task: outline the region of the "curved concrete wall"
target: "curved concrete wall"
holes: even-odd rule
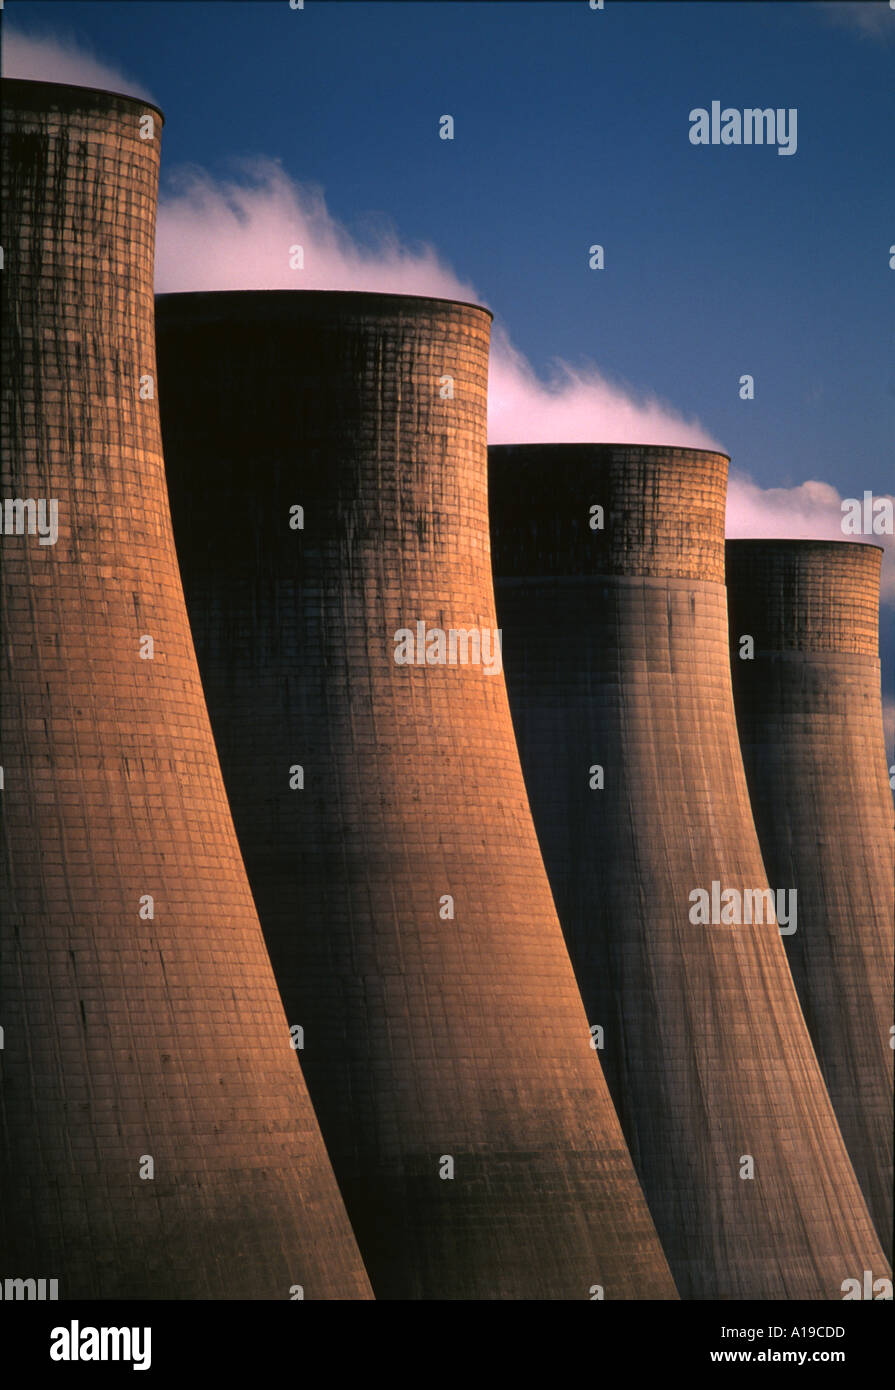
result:
[[[490,316],[478,307],[435,300],[352,293],[270,293],[160,296],[157,306],[162,421],[177,542],[205,689],[246,863],[291,1023],[304,1029],[302,1063],[377,1297],[589,1299],[598,1284],[608,1299],[676,1296],[603,1080],[537,848],[501,675],[474,664],[396,665],[394,633],[403,628],[494,630],[486,491],[486,402]]]
[[[856,542],[782,541],[728,541],[727,556],[733,686],[738,725],[755,821],[770,878],[797,886],[804,929],[785,939],[790,965],[821,1066],[853,1164],[885,1248],[892,1249],[893,1050],[890,1045],[895,917],[895,822],[883,735],[878,632],[881,549]],[[753,659],[739,658],[741,634],[754,637]]]
[[[161,115],[143,102],[79,88],[4,80],[2,162],[3,498],[58,501],[57,543],[8,530],[2,537],[3,662],[0,675],[4,772],[2,855],[9,891],[1,922],[2,1132],[0,1147],[0,1276],[58,1278],[60,1298],[290,1298],[299,1283],[308,1298],[366,1298],[371,1293],[290,1040],[235,837],[198,676],[170,529],[156,399],[139,399],[140,379],[155,375],[152,276]],[[144,115],[155,123],[151,140],[139,136]]]
[[[605,445],[537,445],[490,449],[492,544],[508,689],[535,823],[591,1025],[603,1029],[601,1061],[681,1296],[708,1299],[842,1298],[841,1282],[870,1267],[884,1277],[887,1267],[840,1136],[803,1020],[776,924],[702,925],[691,921],[693,889],[762,890],[766,879],[751,815],[732,702],[723,565],[727,457],[697,450]]]

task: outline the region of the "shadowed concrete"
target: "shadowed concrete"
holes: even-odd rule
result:
[[[161,114],[143,102],[86,89],[4,79],[2,156],[3,498],[58,501],[57,543],[9,526],[2,538],[2,863],[6,881],[0,973],[0,1276],[59,1278],[59,1298],[284,1299],[302,1284],[306,1298],[370,1298],[370,1290],[290,1040],[235,837],[197,671],[170,528],[156,400],[145,382],[155,374],[152,280]]]
[[[796,885],[803,928],[785,939],[789,961],[815,1048],[852,1161],[885,1248],[892,1250],[893,1051],[891,1045],[895,906],[895,835],[883,731],[878,633],[881,548],[851,541],[728,541],[727,568],[734,700],[753,812],[767,870],[772,880]],[[753,659],[739,658],[741,633],[754,637]]]
[[[161,410],[175,532],[200,665],[237,829],[290,1022],[305,1030],[301,1061],[377,1297],[589,1299],[600,1284],[607,1299],[676,1297],[603,1080],[537,848],[500,671],[487,675],[483,663],[396,665],[396,630],[490,631],[495,627],[486,499],[486,397],[490,315],[478,307],[436,300],[353,293],[273,292],[161,296],[157,303]]]
[[[511,705],[538,834],[591,1025],[604,1029],[600,1058],[681,1296],[705,1299],[840,1299],[842,1281],[869,1268],[882,1278],[889,1272],[842,1141],[801,1014],[776,924],[704,925],[691,921],[692,890],[762,890],[767,883],[751,815],[732,702],[724,577],[725,456],[696,450],[617,445],[494,447],[490,452],[492,534],[498,605]]]

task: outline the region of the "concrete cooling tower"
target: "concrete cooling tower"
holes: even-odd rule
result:
[[[869,1268],[887,1278],[888,1268],[837,1127],[794,990],[779,932],[785,923],[812,930],[784,895],[779,928],[767,908],[767,882],[751,814],[732,704],[724,575],[726,456],[691,449],[573,444],[497,447],[490,451],[492,545],[509,696],[536,827],[601,1062],[682,1299],[842,1299],[842,1282]]]
[[[727,565],[734,700],[752,808],[770,880],[795,885],[803,928],[784,940],[792,972],[845,1142],[885,1249],[892,1249],[893,1052],[891,1046],[895,888],[895,835],[883,731],[878,636],[881,549],[852,541],[728,541]]]
[[[58,1298],[285,1299],[371,1297],[368,1283],[301,1076],[238,849],[197,671],[170,527],[157,412],[152,283],[161,114],[143,101],[72,87],[4,79],[2,160],[3,332],[2,453],[2,854],[5,883],[0,981],[0,1277],[57,1280]]]
[[[209,709],[249,876],[315,1107],[377,1298],[674,1298],[675,1291],[606,1090],[540,859],[516,751],[495,633],[486,494],[486,401],[490,314],[470,304],[375,294],[286,291],[161,296],[157,303],[161,411],[176,540]]]

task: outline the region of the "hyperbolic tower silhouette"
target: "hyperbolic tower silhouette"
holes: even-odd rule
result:
[[[161,114],[146,102],[81,88],[3,80],[3,500],[24,504],[3,509],[2,856],[10,892],[2,923],[0,1205],[0,1275],[57,1278],[60,1298],[296,1298],[365,1298],[371,1293],[301,1076],[239,854],[196,667],[170,528],[156,402],[152,278]],[[28,532],[31,502],[58,505],[58,539]]]
[[[784,939],[792,972],[845,1142],[884,1246],[892,1249],[893,1052],[891,1046],[895,888],[895,838],[883,732],[878,634],[881,549],[852,541],[728,541],[727,564],[734,700],[752,808],[770,880],[796,886],[803,929]],[[740,658],[742,634],[755,640],[752,659]]]
[[[490,452],[493,557],[509,694],[535,822],[591,1026],[603,1029],[600,1058],[682,1298],[841,1298],[841,1282],[870,1268],[884,1277],[888,1270],[838,1130],[801,1014],[776,925],[695,925],[690,919],[692,890],[761,890],[767,883],[751,815],[732,702],[724,578],[726,456],[692,449],[572,444],[495,447]]]
[[[486,498],[486,400],[490,314],[471,304],[374,294],[287,291],[159,296],[157,307],[162,420],[176,537],[199,661],[237,828],[291,1026],[305,1030],[300,1058],[377,1297],[565,1298],[676,1297],[601,1074],[538,852],[498,662],[398,665],[400,629],[491,633],[495,626]]]

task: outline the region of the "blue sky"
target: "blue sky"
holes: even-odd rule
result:
[[[405,244],[429,243],[448,267],[486,301],[537,372],[548,373],[552,359],[587,368],[634,394],[651,393],[727,448],[735,469],[766,489],[824,482],[846,496],[895,491],[895,352],[895,274],[888,262],[895,240],[895,173],[890,145],[895,119],[895,12],[885,3],[632,3],[610,0],[596,13],[582,0],[550,3],[308,0],[300,12],[283,0],[225,3],[6,0],[5,23],[22,32],[67,39],[146,87],[165,110],[163,189],[183,165],[199,165],[215,179],[232,178],[237,160],[277,159],[288,178],[322,188],[330,217],[362,243],[387,226]],[[691,145],[689,112],[717,100],[727,107],[797,108],[798,148],[791,157],[767,147]],[[588,246],[605,246],[605,270],[588,269]],[[454,116],[455,140],[438,139],[439,116]],[[755,400],[738,398],[742,373],[755,377]]]
[[[786,485],[817,477],[843,490],[893,488],[895,272],[887,264],[895,237],[895,182],[891,146],[895,99],[895,41],[829,19],[815,3],[617,3],[593,13],[582,0],[565,3],[338,3],[308,0],[302,12],[282,0],[247,3],[93,3],[8,0],[5,16],[20,29],[71,36],[148,87],[166,112],[165,167],[192,161],[221,176],[232,172],[233,157],[275,156],[295,179],[322,185],[332,214],[362,236],[371,219],[388,218],[404,241],[429,241],[507,323],[516,344],[538,369],[555,357],[586,362],[699,418],[758,483]],[[730,107],[797,107],[799,149],[789,158],[768,147],[692,147],[688,112],[715,99]],[[455,141],[438,139],[438,117],[447,111],[456,117]],[[744,371],[756,377],[755,401],[740,401],[737,382]],[[606,270],[588,270],[587,247],[605,245]]]

